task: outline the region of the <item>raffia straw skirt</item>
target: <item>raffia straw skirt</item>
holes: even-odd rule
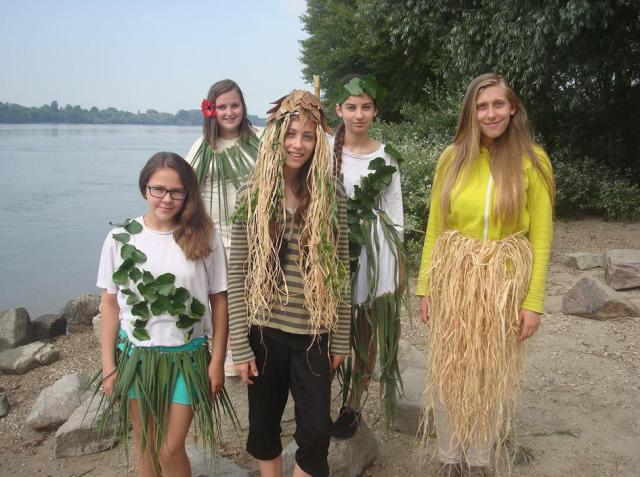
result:
[[[513,235],[498,241],[481,242],[464,236],[455,230],[441,233],[434,246],[429,277],[431,291],[430,336],[427,366],[428,385],[425,394],[425,417],[438,397],[448,412],[451,439],[457,441],[463,449],[495,441],[497,452],[508,432],[519,388],[519,381],[522,370],[522,345],[517,340],[519,329],[519,311],[529,286],[533,255],[528,239],[521,235]]]

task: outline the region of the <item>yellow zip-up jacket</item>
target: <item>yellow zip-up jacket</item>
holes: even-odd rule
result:
[[[518,232],[523,232],[530,242],[533,252],[532,274],[528,291],[522,307],[541,314],[544,310],[544,302],[546,281],[552,236],[552,208],[551,199],[543,178],[527,157],[523,161],[523,185],[525,196],[517,225],[506,224],[494,214],[494,183],[490,173],[489,160],[489,151],[485,148],[481,148],[479,157],[473,162],[461,189],[459,181],[453,188],[447,224],[449,229],[455,229],[463,235],[480,241],[499,240]],[[431,263],[433,244],[443,230],[440,207],[440,196],[442,185],[442,175],[440,170],[446,151],[440,157],[437,167],[431,194],[430,213],[428,222],[416,292],[418,296],[430,295],[427,273]],[[534,150],[542,167],[551,171],[551,163],[545,151],[536,146]]]

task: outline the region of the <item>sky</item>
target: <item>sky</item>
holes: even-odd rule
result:
[[[226,78],[234,79],[243,90],[249,114],[264,116],[270,102],[296,88],[312,88],[302,78],[299,41],[306,36],[299,18],[305,11],[305,0],[55,0],[0,0],[0,101],[30,106],[40,106],[56,100],[62,108],[67,104],[103,108],[110,107],[135,112],[150,109],[173,113],[181,109],[198,109],[212,82]]]

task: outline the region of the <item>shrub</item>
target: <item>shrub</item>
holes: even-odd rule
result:
[[[636,220],[640,218],[640,187],[633,183],[627,177],[616,177],[602,182],[599,195],[599,201],[604,213],[606,219],[611,221],[618,220]]]

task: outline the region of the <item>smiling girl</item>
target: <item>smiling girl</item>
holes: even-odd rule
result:
[[[139,476],[190,476],[190,465],[185,449],[185,438],[193,419],[209,453],[215,452],[219,415],[218,407],[211,408],[215,398],[227,409],[228,399],[224,390],[223,361],[228,330],[227,311],[227,270],[224,246],[204,208],[195,175],[189,164],[175,153],[160,152],[151,157],[139,174],[139,189],[147,204],[146,215],[128,221],[108,234],[103,246],[98,275],[97,286],[103,289],[101,306],[102,322],[101,330],[102,388],[108,399],[108,409],[102,422],[103,427],[119,402],[117,432],[128,434],[130,418],[133,428],[136,460]],[[209,353],[206,337],[213,337],[213,358]]]
[[[246,450],[256,459],[262,477],[282,475],[281,419],[290,391],[295,405],[296,430],[294,436],[298,446],[294,476],[326,476],[330,474],[327,459],[330,435],[330,393],[332,374],[349,353],[348,247],[345,196],[333,174],[326,134],[328,127],[320,101],[308,92],[296,90],[276,101],[263,136],[255,168],[247,188],[241,191],[233,229],[229,277],[230,337],[237,370],[248,387],[249,411],[249,431]]]
[[[380,365],[380,391],[387,423],[391,424],[394,416],[396,397],[400,381],[397,353],[400,334],[399,310],[403,288],[403,272],[404,250],[402,243],[403,229],[403,205],[398,161],[389,153],[392,150],[368,135],[378,112],[378,103],[387,93],[370,77],[351,76],[344,79],[342,87],[342,97],[336,107],[336,112],[343,122],[337,130],[333,146],[337,172],[341,173],[348,200],[350,232],[352,305],[351,314],[351,342],[352,354],[341,373],[343,378],[343,406],[333,426],[332,435],[338,438],[350,438],[356,431],[371,375],[378,356]]]
[[[226,249],[229,250],[231,235],[231,215],[235,209],[236,191],[246,179],[255,162],[258,145],[256,132],[247,117],[247,109],[242,91],[234,81],[227,79],[214,83],[202,103],[203,123],[203,136],[194,142],[186,158],[192,165],[195,171],[203,193],[203,199],[208,212],[221,236]],[[231,352],[228,348],[225,361],[225,376],[236,376]]]
[[[552,234],[554,183],[550,161],[545,152],[533,143],[524,106],[503,77],[495,74],[484,74],[474,79],[467,89],[453,143],[445,149],[439,160],[432,189],[430,211],[417,287],[422,321],[429,324],[428,383],[425,405],[425,423],[428,409],[434,410],[443,475],[488,476],[492,450],[497,464],[512,419],[522,368],[523,341],[533,336],[540,324]]]

